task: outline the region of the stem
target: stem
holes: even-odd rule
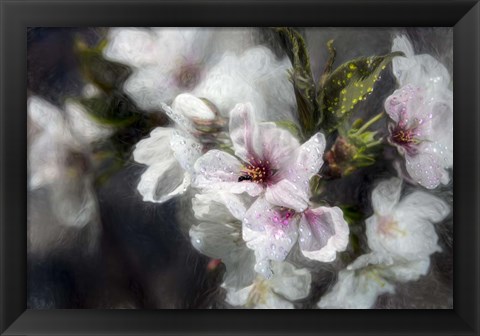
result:
[[[354,135],[358,135],[360,134],[373,124],[382,118],[384,114],[383,110],[382,112],[378,114],[365,123],[365,124],[354,133]]]
[[[366,148],[369,148],[382,144],[384,139],[382,138],[380,139],[379,139],[376,141],[371,142],[366,145]]]

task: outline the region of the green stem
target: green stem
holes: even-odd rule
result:
[[[384,112],[381,112],[362,125],[362,127],[357,130],[353,135],[359,135],[369,127],[376,122],[382,118],[384,114]]]
[[[379,139],[376,141],[371,142],[366,145],[366,148],[370,148],[381,144],[383,143],[383,138]]]

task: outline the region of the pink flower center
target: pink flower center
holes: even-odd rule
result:
[[[258,183],[268,183],[273,175],[274,171],[271,166],[271,164],[268,160],[264,161],[259,159],[256,159],[252,157],[249,163],[245,165],[242,171],[242,175],[238,179],[239,182],[246,181],[246,180],[251,181]]]
[[[288,226],[290,222],[295,214],[295,211],[290,209],[282,208],[277,212],[279,213],[274,215],[272,220],[275,225]]]
[[[398,125],[391,129],[391,141],[396,144],[402,147],[406,150],[409,155],[414,155],[418,152],[416,146],[421,142],[418,138],[420,134],[418,126],[423,122],[415,119],[413,123],[409,126],[407,125],[408,123],[404,121],[400,121]]]

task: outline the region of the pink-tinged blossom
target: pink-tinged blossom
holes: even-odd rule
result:
[[[371,252],[358,258],[344,270],[340,271],[337,282],[330,292],[325,295],[318,304],[320,308],[368,309],[374,305],[378,296],[384,293],[395,293],[395,283],[413,281],[417,280],[428,272],[430,265],[430,255],[441,250],[438,244],[438,237],[433,224],[442,220],[449,214],[450,209],[446,203],[440,199],[422,191],[415,191],[401,198],[402,180],[398,178],[393,178],[382,182],[372,191],[372,203],[374,214],[366,220],[366,234]]]
[[[230,122],[230,134],[236,156],[217,150],[211,150],[197,160],[195,164],[196,175],[194,185],[205,190],[223,190],[233,193],[247,193],[252,196],[260,196],[248,210],[243,221],[242,235],[248,247],[255,251],[256,257],[255,269],[267,277],[271,276],[270,260],[283,261],[297,240],[304,255],[311,259],[327,262],[334,260],[337,252],[345,249],[348,242],[348,227],[339,208],[320,207],[316,208],[309,208],[310,189],[309,182],[313,175],[317,173],[323,164],[322,158],[325,145],[325,137],[318,132],[302,145],[287,131],[277,127],[272,123],[259,123],[254,119],[251,104],[238,104],[231,113]]]
[[[394,38],[393,51],[402,51],[406,57],[396,57],[393,61],[393,71],[401,87],[386,99],[385,109],[392,121],[389,126],[390,135],[389,140],[405,158],[405,167],[408,174],[411,179],[428,189],[436,188],[440,183],[445,184],[449,183],[449,174],[447,170],[453,166],[453,92],[449,89],[450,79],[447,69],[430,55],[415,55],[412,46],[405,36]]]
[[[243,221],[243,238],[246,242],[248,247],[255,251],[256,259],[255,270],[268,278],[271,274],[271,261],[284,261],[292,248],[297,242],[303,255],[310,259],[322,262],[332,262],[336,257],[337,252],[345,250],[348,244],[349,228],[344,218],[340,208],[322,206],[301,211],[271,205],[265,198],[259,197],[248,210]]]
[[[229,129],[235,155],[219,150],[211,150],[198,159],[195,165],[196,178],[193,185],[202,189],[211,190],[226,190],[233,193],[241,193],[246,192],[252,196],[257,196],[264,192],[267,200],[273,204],[301,211],[305,210],[308,205],[309,180],[320,168],[323,163],[322,155],[325,145],[324,135],[318,133],[301,146],[296,138],[288,131],[278,127],[273,123],[260,123],[255,121],[252,104],[238,104],[231,112]]]

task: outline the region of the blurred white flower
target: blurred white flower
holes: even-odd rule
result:
[[[253,251],[248,248],[242,238],[242,219],[246,210],[246,204],[239,196],[223,192],[217,192],[206,194],[197,194],[192,201],[192,207],[196,217],[200,223],[191,227],[190,232],[191,241],[193,246],[202,253],[212,258],[219,259],[225,264],[226,272],[223,281],[223,285],[229,288],[239,289],[251,285],[256,275],[254,270],[255,258]]]
[[[385,108],[393,123],[389,124],[390,136],[389,141],[396,146],[401,155],[405,156],[406,169],[411,179],[428,189],[436,188],[440,183],[445,184],[449,183],[449,175],[446,169],[453,167],[453,95],[450,89],[450,77],[446,68],[434,58],[427,54],[415,55],[412,45],[404,35],[394,39],[392,51],[402,51],[406,57],[394,57],[393,62],[393,71],[400,86],[385,102]]]
[[[67,102],[63,111],[39,97],[30,97],[28,103],[29,129],[30,133],[28,157],[29,179],[29,190],[35,190],[41,188],[46,188],[50,190],[51,201],[55,207],[55,214],[61,223],[71,226],[82,227],[90,221],[96,212],[96,202],[88,172],[90,148],[91,143],[102,139],[110,134],[111,129],[99,126],[87,117],[86,113],[78,103]]]
[[[257,119],[274,121],[281,120],[289,120],[293,122],[296,108],[296,102],[293,87],[289,79],[288,72],[292,65],[287,57],[277,60],[271,50],[262,46],[258,46],[245,50],[240,56],[230,52],[225,53],[220,61],[206,74],[205,78],[194,91],[197,96],[206,98],[213,102],[222,114],[226,117],[238,102],[249,102],[254,106]]]
[[[227,116],[238,101],[249,101],[254,104],[261,119],[280,120],[291,120],[296,107],[296,103],[292,85],[289,80],[287,70],[291,68],[291,64],[287,57],[277,60],[274,54],[266,47],[254,45],[253,31],[251,29],[169,28],[140,29],[136,28],[116,28],[110,30],[108,42],[104,52],[105,58],[127,64],[133,68],[133,72],[124,85],[125,90],[142,109],[149,110],[160,110],[163,103],[170,103],[177,94],[188,92],[198,97],[205,98],[214,103],[223,116]]]
[[[375,214],[366,220],[368,244],[372,252],[358,258],[344,270],[340,271],[337,283],[328,294],[323,297],[319,303],[320,308],[329,308],[366,309],[374,306],[377,296],[384,293],[394,293],[394,282],[404,282],[417,280],[428,271],[430,264],[430,255],[441,250],[438,244],[438,238],[433,225],[446,217],[450,211],[449,207],[441,200],[423,191],[415,191],[400,200],[400,196],[402,188],[402,180],[398,178],[393,178],[379,184],[372,193],[372,203]]]
[[[399,200],[402,188],[402,180],[398,178],[393,178],[382,182],[372,191],[372,203],[374,214],[366,220],[366,232],[370,249],[375,252],[391,256],[395,259],[406,260],[414,260],[427,258],[435,252],[440,251],[438,244],[438,238],[433,224],[442,220],[450,213],[450,208],[444,201],[423,191],[415,191]]]
[[[110,30],[108,39],[109,41],[104,51],[104,56],[108,59],[123,63],[132,67],[133,73],[124,84],[125,91],[132,97],[139,107],[146,110],[159,110],[162,103],[170,103],[174,97],[183,92],[190,92],[201,80],[205,74],[209,54],[208,45],[213,32],[209,29],[187,28],[155,28],[149,29],[127,28],[115,28]]]
[[[294,309],[293,301],[307,297],[310,291],[311,276],[308,270],[304,269],[296,269],[291,264],[284,262],[275,262],[272,266],[274,275],[268,280],[262,277],[257,277],[252,285],[246,287],[239,290],[227,288],[226,302],[234,306],[243,306],[244,308],[263,309]]]
[[[162,106],[166,113],[174,123],[174,127],[158,127],[153,130],[149,137],[138,142],[133,153],[134,160],[148,166],[147,170],[143,173],[137,188],[145,201],[162,203],[186,191],[190,183],[194,163],[202,153],[203,148],[195,127],[195,122],[201,121],[206,122],[213,121],[217,116],[204,101],[190,94],[179,94],[170,107],[164,104]]]
[[[318,304],[319,307],[325,309],[368,309],[373,307],[378,296],[382,294],[395,292],[394,286],[395,282],[405,282],[418,280],[421,276],[426,274],[429,268],[430,263],[430,259],[421,259],[414,261],[399,261],[385,255],[372,253],[361,256],[345,269],[339,272],[337,282],[329,292],[321,298]]]

